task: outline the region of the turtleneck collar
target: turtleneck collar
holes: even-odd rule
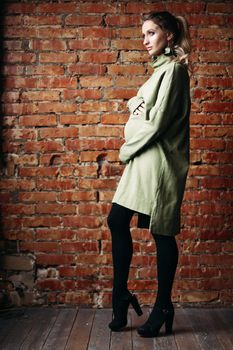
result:
[[[168,56],[164,54],[162,54],[160,55],[156,57],[155,56],[152,62],[151,61],[151,65],[153,68],[157,68],[163,65],[164,64],[171,62],[172,58],[171,56]]]

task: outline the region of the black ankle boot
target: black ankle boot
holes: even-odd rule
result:
[[[109,324],[109,328],[113,331],[118,331],[125,327],[127,324],[127,316],[129,305],[131,304],[138,316],[142,316],[142,311],[137,299],[135,295],[129,294],[129,295],[118,299],[114,297],[113,304],[113,309],[114,319]]]
[[[158,336],[160,329],[165,322],[165,328],[166,334],[172,334],[172,329],[174,317],[174,310],[173,306],[168,308],[162,308],[155,306],[152,311],[148,319],[145,324],[140,327],[139,327],[137,331],[140,336],[145,337],[154,337]]]

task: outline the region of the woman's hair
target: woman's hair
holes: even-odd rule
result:
[[[164,31],[171,32],[173,35],[172,45],[170,47],[176,57],[175,60],[180,62],[188,66],[188,56],[191,51],[191,41],[187,22],[185,18],[181,16],[176,17],[167,11],[161,12],[152,12],[143,15],[143,22],[150,20],[156,24]]]

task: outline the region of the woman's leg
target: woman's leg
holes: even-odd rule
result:
[[[158,287],[156,300],[152,311],[146,323],[138,328],[138,332],[141,336],[148,337],[153,337],[157,336],[162,325],[165,323],[166,331],[167,335],[168,334],[172,333],[172,328],[174,316],[174,310],[171,299],[171,295],[174,278],[178,261],[178,250],[176,241],[175,237],[168,236],[156,235],[155,239],[157,250],[157,273]]]
[[[130,265],[132,257],[133,250],[132,239],[130,231],[130,222],[134,213],[134,211],[119,205],[114,202],[109,214],[107,221],[111,232],[112,240],[112,254],[114,275],[113,282],[113,296],[121,296],[129,294],[127,284],[128,278]]]
[[[169,308],[172,304],[171,300],[171,296],[172,288],[177,266],[178,262],[178,249],[175,237],[169,236],[156,235],[155,239],[157,250],[157,275],[158,285],[157,296],[155,304],[157,307],[164,308]]]

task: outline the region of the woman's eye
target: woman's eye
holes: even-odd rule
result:
[[[156,33],[152,31],[148,33],[150,34],[149,35],[151,36],[155,34]]]

